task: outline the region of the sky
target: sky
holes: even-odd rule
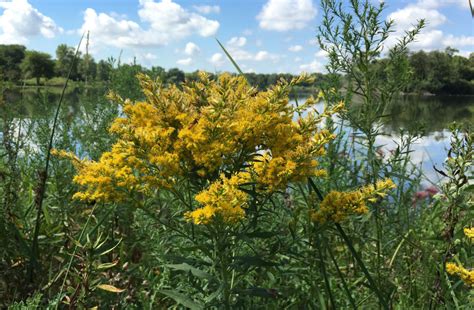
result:
[[[0,44],[24,44],[27,48],[54,54],[57,45],[64,43],[73,46],[77,45],[83,33],[89,32],[89,52],[97,59],[118,58],[121,54],[121,61],[128,63],[134,60],[147,67],[160,66],[167,69],[177,67],[187,72],[198,70],[216,71],[233,71],[233,67],[215,40],[221,41],[236,61],[245,72],[276,73],[324,72],[326,54],[318,48],[315,39],[323,16],[317,0],[119,0],[0,0]],[[463,57],[474,51],[474,21],[469,8],[469,0],[386,0],[383,18],[395,20],[395,28],[387,47],[394,42],[420,18],[427,19],[427,25],[416,42],[409,47],[413,51],[422,49],[426,51],[455,47]],[[377,4],[381,0],[370,0]]]

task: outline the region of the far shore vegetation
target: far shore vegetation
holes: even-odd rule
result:
[[[403,59],[408,65],[412,75],[411,81],[400,92],[427,95],[474,95],[474,53],[470,54],[467,58],[457,54],[458,50],[448,47],[445,50],[406,52]],[[37,86],[59,87],[63,86],[74,56],[74,48],[61,43],[56,49],[55,58],[49,54],[32,50],[27,50],[25,46],[19,45],[0,45],[0,80],[24,87]],[[177,68],[166,69],[160,66],[145,67],[134,61],[130,63],[121,63],[120,59],[111,58],[97,61],[89,54],[79,55],[78,60],[72,67],[70,82],[73,86],[83,85],[93,87],[108,84],[113,80],[114,76],[130,76],[132,81],[137,73],[145,73],[154,79],[158,78],[166,84],[178,84],[188,80],[198,80],[198,72],[185,72]],[[250,84],[261,90],[268,88],[282,78],[289,81],[296,76],[290,73],[245,73],[246,77]],[[327,74],[319,73],[311,73],[315,79],[310,82],[303,83],[297,87],[296,92],[313,92],[321,88],[321,84],[327,82]],[[372,63],[373,72],[382,72],[380,79],[386,79],[383,68],[387,65],[388,58],[380,58]],[[135,82],[137,89],[139,84]]]

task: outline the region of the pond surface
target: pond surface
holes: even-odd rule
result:
[[[474,96],[403,96],[390,105],[385,112],[386,116],[381,119],[381,134],[376,141],[382,155],[387,155],[401,144],[401,132],[419,133],[419,138],[412,144],[410,157],[413,164],[421,169],[424,175],[423,185],[427,186],[432,183],[437,183],[441,182],[441,177],[432,166],[440,168],[445,160],[450,146],[451,133],[449,127],[454,122],[459,123],[474,124]],[[350,127],[344,127],[349,135],[354,133]],[[323,104],[318,104],[317,109],[320,113],[323,109]],[[298,102],[304,102],[305,98],[299,98]]]
[[[448,127],[452,122],[465,123],[474,123],[474,97],[424,97],[408,96],[399,99],[387,109],[387,115],[382,121],[381,135],[377,141],[383,152],[389,152],[396,148],[401,138],[400,133],[401,129],[420,132],[421,136],[414,144],[411,156],[412,162],[421,167],[425,175],[426,182],[438,183],[439,177],[433,168],[434,164],[439,168],[447,156],[450,134]],[[109,144],[107,129],[109,123],[118,113],[117,106],[105,99],[106,89],[69,89],[66,94],[60,114],[60,127],[68,133],[60,137],[56,144],[69,144],[79,153],[86,153],[94,157],[107,148]],[[0,103],[0,141],[5,136],[4,132],[7,128],[18,127],[30,142],[30,150],[41,150],[46,142],[44,136],[48,131],[60,94],[61,89],[28,89],[22,92],[16,91],[4,91],[4,101]],[[298,102],[303,102],[305,98],[301,98]]]

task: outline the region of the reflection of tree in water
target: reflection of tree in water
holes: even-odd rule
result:
[[[398,132],[401,128],[412,131],[416,131],[422,129],[426,134],[443,131],[443,129],[447,129],[453,121],[460,123],[472,123],[474,120],[474,97],[426,97],[406,96],[394,102],[388,107],[386,113],[390,115],[383,119],[386,131],[391,132]]]

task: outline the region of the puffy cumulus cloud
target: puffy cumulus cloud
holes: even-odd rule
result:
[[[148,52],[137,52],[138,53],[135,53],[133,59],[132,57],[128,59],[127,60],[126,62],[130,63],[137,62],[142,64],[146,66],[153,66],[156,62],[158,60],[158,56],[155,54]]]
[[[213,65],[217,67],[221,67],[225,63],[224,56],[220,53],[215,53],[210,57],[209,62]]]
[[[388,19],[394,20],[397,30],[403,29],[404,30],[410,29],[417,20],[422,19],[426,19],[427,23],[427,28],[433,28],[442,24],[446,22],[447,18],[437,10],[420,7],[417,5],[410,5],[391,13],[388,15]]]
[[[261,50],[255,53],[247,50],[243,48],[247,43],[247,39],[244,37],[232,37],[226,44],[226,48],[229,52],[233,59],[237,61],[261,61],[270,60],[276,63],[280,59],[280,55],[270,53],[264,50]],[[242,66],[246,64],[241,63]],[[257,44],[255,45],[259,46],[261,45]]]
[[[299,69],[304,72],[310,72],[308,73],[315,72],[321,72],[325,71],[325,69],[324,64],[318,61],[318,60],[314,60],[310,63],[304,64],[300,64]]]
[[[446,46],[457,47],[474,46],[474,36],[461,36],[457,37],[452,35],[446,35],[443,40],[443,44]]]
[[[303,50],[303,47],[300,45],[292,45],[294,46],[290,46],[288,49],[289,51],[294,52],[299,52]]]
[[[4,10],[0,16],[0,43],[7,44],[13,44],[17,43],[22,44],[28,42],[28,39],[40,35],[47,38],[52,38],[57,34],[63,32],[63,29],[56,25],[56,23],[49,17],[44,15],[35,8],[26,0],[13,0],[9,1],[0,1],[0,11]]]
[[[280,58],[280,56],[279,55],[270,53],[267,51],[262,50],[262,51],[257,52],[254,57],[254,60],[257,61],[265,61],[270,60],[274,62],[277,62]]]
[[[188,42],[185,47],[184,52],[186,55],[193,56],[199,53],[200,51],[200,50],[199,46],[192,42]]]
[[[191,64],[192,62],[192,58],[189,57],[187,58],[177,60],[176,64],[177,62],[177,64],[187,66]]]
[[[184,38],[190,35],[195,34],[205,37],[212,36],[217,32],[219,25],[217,21],[208,19],[200,15],[187,10],[171,0],[162,0],[158,3],[153,0],[140,0],[138,14],[140,23],[118,16],[114,16],[104,13],[98,13],[93,9],[89,8],[84,11],[84,21],[82,26],[79,30],[80,34],[89,30],[91,34],[91,45],[103,44],[122,48],[125,47],[139,47],[162,46],[167,44],[172,41]]]
[[[263,7],[257,18],[260,27],[267,30],[286,31],[296,29],[301,29],[307,26],[310,21],[313,20],[317,13],[317,11],[313,4],[312,0],[269,0]]]
[[[216,14],[220,13],[220,7],[217,5],[201,5],[197,6],[193,6],[196,11],[202,14],[212,14],[212,13]]]
[[[437,8],[448,5],[455,5],[461,8],[469,8],[469,0],[419,0],[417,5],[419,5],[426,8]]]
[[[457,37],[450,34],[446,34],[441,30],[437,28],[448,21],[447,17],[438,10],[440,7],[456,5],[460,7],[465,7],[464,3],[468,1],[454,0],[445,0],[441,1],[429,0],[418,0],[417,2],[408,5],[388,15],[387,19],[395,21],[395,31],[389,38],[386,43],[387,48],[393,47],[398,41],[404,35],[405,31],[413,29],[415,21],[421,19],[426,19],[426,26],[416,38],[416,40],[409,45],[410,50],[418,50],[422,49],[428,51],[436,49],[441,49],[450,46],[455,48],[469,46],[474,46],[474,37],[470,36],[463,36]]]
[[[328,53],[324,50],[319,50],[313,55],[317,58],[324,58],[328,56]]]
[[[121,47],[139,45],[153,45],[151,44],[144,44],[145,34],[138,23],[124,19],[118,20],[111,16],[104,13],[98,13],[93,9],[89,8],[84,11],[84,23],[78,33],[83,33],[87,31],[91,33],[90,41],[92,45],[99,42],[105,44],[117,47]]]
[[[241,47],[245,46],[247,42],[247,39],[244,37],[232,37],[227,43],[230,47],[234,48]]]
[[[219,27],[219,23],[216,21],[210,20],[200,15],[189,12],[171,0],[161,0],[160,2],[156,2],[153,0],[140,0],[141,7],[138,12],[138,14],[142,21],[150,23],[152,32],[162,32],[167,34],[170,38],[175,37],[183,37],[195,33],[205,37],[214,35]]]

